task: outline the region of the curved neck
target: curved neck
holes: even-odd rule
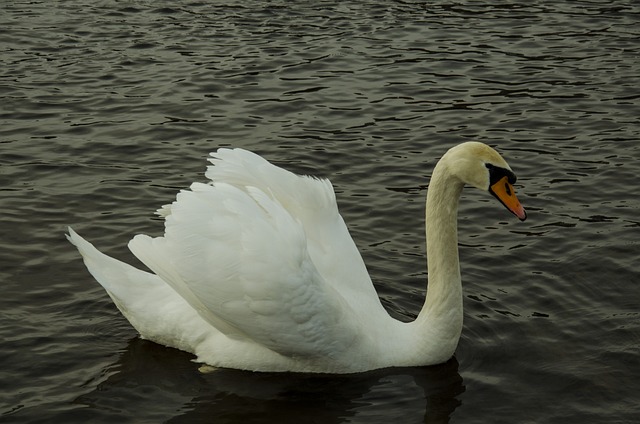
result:
[[[458,252],[457,227],[458,203],[464,183],[449,174],[446,162],[440,161],[436,167],[429,185],[426,203],[426,238],[428,281],[427,295],[423,311],[434,313],[447,310],[453,306],[457,306],[461,300],[457,295],[461,293],[461,282]]]
[[[429,185],[426,204],[426,236],[428,283],[425,303],[415,323],[419,328],[427,350],[437,350],[447,360],[454,352],[462,330],[463,304],[458,252],[457,227],[458,204],[464,183],[451,174],[446,160],[442,160],[436,165]]]

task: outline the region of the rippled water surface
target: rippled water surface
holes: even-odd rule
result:
[[[546,423],[637,422],[640,412],[640,243],[638,181],[640,170],[640,4],[636,1],[359,1],[207,1],[3,1],[0,7],[0,229],[0,340],[0,422],[181,422]],[[161,234],[163,223],[151,214],[192,181],[202,181],[206,154],[222,145],[248,148],[293,171],[330,178],[338,194],[339,206],[367,263],[384,304],[395,318],[412,319],[422,304],[426,277],[423,228],[424,198],[433,164],[451,145],[475,139],[498,147],[519,176],[517,191],[530,216],[524,224],[511,217],[491,197],[468,188],[462,196],[460,214],[460,246],[465,295],[465,326],[454,360],[429,368],[392,369],[347,376],[260,374],[228,370],[203,375],[188,354],[139,339],[62,235],[69,224],[107,253],[137,264],[125,245],[135,233]]]

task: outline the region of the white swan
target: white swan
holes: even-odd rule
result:
[[[199,361],[213,366],[261,371],[349,373],[394,366],[421,366],[446,362],[454,353],[462,330],[463,304],[457,242],[457,205],[464,183],[492,193],[522,221],[527,217],[514,192],[515,174],[496,151],[482,143],[470,142],[451,148],[436,165],[428,190],[426,216],[429,280],[425,304],[414,322],[404,323],[391,318],[382,306],[361,257],[339,213],[330,181],[295,175],[243,149],[219,149],[212,157],[206,176],[212,180],[211,184],[193,183],[189,189],[179,193],[176,201],[157,212],[165,218],[165,236],[156,238],[137,234],[128,247],[155,275],[140,270],[105,255],[70,229],[68,238],[79,250],[89,271],[106,290],[118,308],[144,338],[193,353]]]

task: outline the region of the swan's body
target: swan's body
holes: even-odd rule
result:
[[[330,181],[298,176],[271,164],[255,154],[239,149],[219,149],[212,157],[206,176],[213,181],[209,184],[195,183],[177,196],[177,200],[159,211],[165,218],[165,235],[156,239],[139,234],[128,244],[132,252],[156,274],[151,274],[104,255],[70,229],[69,238],[83,256],[86,266],[142,337],[195,354],[198,361],[214,366],[262,371],[349,373],[391,366],[419,366],[446,362],[454,353],[462,328],[463,313],[457,242],[457,205],[464,183],[490,191],[521,219],[526,217],[510,186],[516,179],[506,162],[492,148],[479,143],[466,143],[451,149],[437,164],[429,187],[426,212],[429,282],[425,305],[414,322],[404,323],[391,318],[381,304],[362,259],[337,208]]]

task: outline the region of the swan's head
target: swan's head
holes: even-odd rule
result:
[[[522,221],[526,219],[526,213],[516,196],[513,185],[516,181],[516,176],[507,163],[494,149],[482,143],[476,142],[467,142],[451,148],[445,156],[450,167],[450,171],[466,184],[471,185],[484,191],[488,191],[502,203],[505,207]]]

